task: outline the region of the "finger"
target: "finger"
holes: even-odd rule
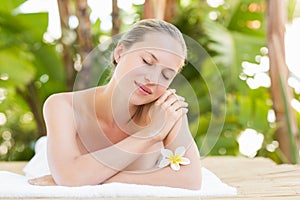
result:
[[[185,100],[185,98],[176,94],[172,95],[169,95],[165,102],[172,98],[173,98],[174,101],[171,101],[173,102],[169,105],[171,105],[177,101],[184,102]]]
[[[32,185],[38,185],[43,186],[45,184],[43,180],[39,179],[32,179],[27,181]]]
[[[30,179],[28,181],[29,184],[34,185],[38,185],[42,186],[49,185],[55,185],[55,183],[52,177],[51,176],[47,176],[47,175],[45,176],[36,178]]]
[[[177,95],[176,95],[178,100],[183,101],[185,101],[185,98],[181,96]]]
[[[29,178],[28,183],[32,185],[36,185],[36,180],[34,179],[30,179]]]
[[[174,95],[170,95],[165,102],[162,103],[162,107],[165,109],[169,107],[170,106],[174,106],[172,105],[178,102],[180,103],[184,102],[185,98],[175,94]]]
[[[180,117],[179,118],[188,113],[188,109],[186,108],[181,108],[176,111],[177,112],[181,112],[180,115]]]
[[[188,107],[188,103],[186,102],[177,101],[177,102],[172,105],[173,109],[176,111],[182,108],[187,108]]]
[[[186,108],[180,108],[176,111],[172,109],[174,108],[170,107],[168,109],[167,107],[169,114],[167,114],[173,117],[171,119],[176,122],[178,120],[184,116],[184,115],[188,113],[188,109]]]
[[[165,108],[164,108],[167,112],[168,114],[166,115],[171,115],[175,117],[177,121],[178,118],[179,120],[179,117],[183,114],[181,113],[182,111],[184,115],[186,112],[187,114],[188,108],[187,110],[188,104],[189,103],[178,101],[176,102],[172,105]],[[162,107],[164,107],[164,104],[162,104]]]
[[[160,97],[158,99],[155,103],[157,105],[159,105],[167,99],[168,97],[169,96],[177,91],[174,89],[170,89],[168,90]]]
[[[32,185],[47,186],[56,185],[56,183],[51,179],[45,179],[41,180],[38,180],[33,182]]]
[[[178,99],[176,95],[169,95],[167,99],[163,102],[161,104],[162,108],[167,108],[171,106],[173,104],[178,101]]]
[[[32,179],[29,179],[28,182],[33,185],[41,185],[42,181],[43,183],[43,178],[36,178]]]
[[[174,89],[170,89],[168,90],[157,100],[155,104],[158,105],[159,105],[165,101],[166,101],[167,98],[172,94],[176,92],[176,90]]]

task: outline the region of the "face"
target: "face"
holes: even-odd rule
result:
[[[133,44],[129,49],[125,49],[122,45],[118,46],[115,51],[115,57],[118,64],[113,77],[118,83],[118,87],[122,93],[128,95],[130,104],[137,105],[143,105],[154,101],[158,98],[165,92],[180,69],[183,66],[184,60],[182,48],[178,42],[170,36],[160,33],[152,33],[144,36],[144,41]]]

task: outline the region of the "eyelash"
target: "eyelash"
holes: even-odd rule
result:
[[[162,75],[166,80],[168,80],[170,79],[166,76],[165,75],[163,72]]]
[[[152,66],[152,64],[148,62],[144,59],[143,58],[143,62],[147,65]],[[163,72],[162,74],[163,78],[167,80],[169,80],[169,79]]]
[[[148,62],[144,59],[143,58],[143,62],[148,65],[152,65],[152,64]]]

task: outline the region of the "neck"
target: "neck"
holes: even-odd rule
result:
[[[129,96],[119,89],[117,85],[113,79],[106,85],[98,88],[96,92],[95,99],[95,106],[98,119],[102,121],[110,127],[125,127],[131,119],[133,115],[137,110],[137,106],[129,104]]]

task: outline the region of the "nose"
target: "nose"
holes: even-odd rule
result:
[[[151,70],[150,72],[149,70],[145,76],[145,78],[146,82],[151,83],[157,84],[159,81],[160,71],[158,70]]]

